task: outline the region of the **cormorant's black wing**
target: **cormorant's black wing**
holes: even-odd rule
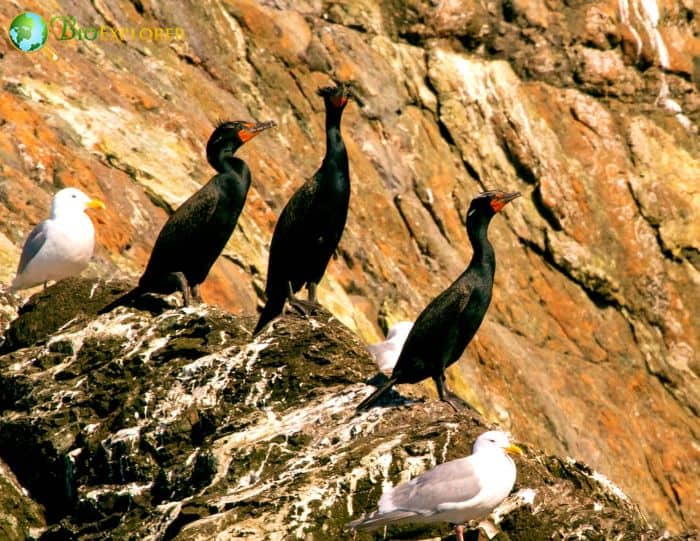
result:
[[[167,221],[161,230],[155,244],[145,274],[158,275],[162,272],[166,273],[181,270],[173,267],[179,261],[187,260],[187,252],[195,251],[200,244],[206,241],[206,227],[216,209],[219,198],[219,192],[211,180],[210,182],[184,202]]]
[[[430,302],[418,317],[405,343],[394,370],[393,374],[401,379],[400,373],[404,378],[410,374],[416,374],[417,380],[434,375],[435,368],[451,361],[458,343],[460,314],[464,311],[469,301],[472,291],[472,286],[459,279]]]
[[[24,244],[17,271],[18,276],[24,271],[27,265],[39,251],[46,241],[47,235],[47,230],[48,226],[47,221],[43,221],[33,228]]]
[[[317,185],[313,179],[304,183],[293,195],[285,206],[279,218],[275,228],[270,246],[270,258],[268,268],[268,289],[274,289],[281,286],[277,283],[285,281],[280,275],[285,274],[285,270],[295,265],[304,264],[299,261],[299,245],[308,238],[307,227],[307,217],[312,205]]]
[[[292,282],[292,287],[301,287],[294,275],[298,273],[300,266],[306,265],[300,248],[308,237],[308,216],[315,194],[316,185],[315,178],[304,183],[291,197],[281,212],[274,230],[270,245],[268,266],[265,291],[267,300],[254,331],[254,335],[258,334],[270,321],[282,313],[288,289],[287,284]]]
[[[293,195],[285,206],[278,221],[273,239],[273,243],[283,247],[290,241],[294,242],[299,236],[303,234],[305,218],[312,206],[317,185],[313,179],[304,183]]]

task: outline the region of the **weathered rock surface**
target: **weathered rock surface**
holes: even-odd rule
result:
[[[0,280],[7,282],[13,274],[26,232],[45,216],[54,189],[73,184],[108,202],[108,211],[94,214],[99,247],[89,274],[105,278],[138,276],[166,215],[213,174],[204,159],[204,145],[217,118],[274,119],[280,125],[245,146],[240,153],[253,171],[253,185],[236,232],[203,288],[205,301],[253,319],[265,278],[267,247],[277,214],[293,190],[318,167],[322,155],[323,111],[314,89],[333,78],[354,81],[358,100],[348,106],[342,127],[350,157],[353,192],[347,231],[318,293],[326,308],[367,342],[380,338],[379,323],[413,318],[463,268],[471,255],[463,225],[469,199],[487,188],[518,189],[525,194],[494,221],[490,234],[498,255],[494,301],[483,325],[464,357],[449,373],[450,384],[484,416],[551,455],[574,455],[621,486],[657,526],[675,532],[700,527],[700,325],[700,153],[698,133],[700,122],[700,8],[697,2],[662,0],[604,0],[593,2],[498,0],[363,0],[359,2],[206,0],[194,4],[120,0],[113,2],[50,2],[28,8],[46,15],[73,15],[81,25],[181,27],[185,37],[171,42],[50,40],[57,62],[42,53],[25,55],[0,39]],[[45,370],[68,352],[44,350],[56,331],[53,327],[13,355],[44,354],[31,370]],[[4,404],[19,399],[32,377],[15,371],[16,385],[1,391]],[[19,298],[1,293],[0,323],[13,319]],[[9,2],[0,4],[0,27],[6,28],[20,8]],[[89,295],[80,320],[107,327],[109,318],[92,320]],[[113,389],[105,388],[99,402],[109,416]],[[46,508],[50,522],[64,511]],[[137,466],[152,474],[154,462]],[[242,332],[230,341],[241,348]],[[110,362],[96,351],[96,364]]]
[[[6,464],[0,460],[0,538],[6,541],[25,541],[31,536],[40,534],[46,526],[42,508],[35,502],[29,496]]]
[[[486,428],[481,418],[467,410],[456,414],[443,403],[394,397],[393,402],[357,416],[353,407],[370,391],[363,381],[375,374],[374,364],[357,336],[326,312],[308,320],[286,315],[254,342],[250,334],[255,318],[239,317],[205,306],[152,312],[123,308],[95,319],[84,307],[91,302],[107,302],[110,290],[85,281],[69,280],[50,288],[33,301],[35,308],[18,319],[55,311],[54,301],[75,317],[39,344],[24,347],[0,357],[0,451],[19,481],[44,508],[49,527],[43,529],[34,509],[16,516],[35,525],[26,538],[56,539],[340,539],[350,535],[344,528],[348,520],[375,506],[384,482],[398,483],[435,464],[469,454],[473,439]],[[514,495],[495,513],[502,539],[530,541],[538,539],[661,539],[663,533],[653,528],[620,489],[582,463],[545,454],[526,441]],[[391,528],[389,534],[405,539],[451,539],[449,525]],[[357,539],[382,539],[382,533],[357,535]],[[690,539],[690,533],[673,539]]]

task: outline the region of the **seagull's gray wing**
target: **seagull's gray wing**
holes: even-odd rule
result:
[[[441,510],[445,504],[465,502],[477,496],[482,488],[469,456],[442,464],[413,479],[409,482],[394,488],[390,494],[391,507],[397,510],[410,510],[423,516],[433,514]],[[380,502],[380,508],[384,502]]]
[[[30,261],[35,257],[46,241],[48,232],[48,225],[46,221],[43,221],[33,228],[24,244],[17,271],[18,276],[23,272]]]

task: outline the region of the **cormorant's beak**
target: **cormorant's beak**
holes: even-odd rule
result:
[[[509,202],[516,198],[521,196],[521,192],[514,192],[510,193],[505,193],[499,197],[494,198],[490,203],[493,210],[496,213],[500,212]]]
[[[513,456],[518,455],[523,455],[523,453],[522,449],[518,446],[514,444],[510,444],[509,446],[504,449],[506,453]]]
[[[241,129],[238,133],[239,138],[245,143],[253,138],[263,131],[276,126],[276,121],[265,121],[267,122],[253,123],[248,123],[244,124],[244,128]]]
[[[106,208],[104,203],[100,200],[96,198],[92,199],[86,203],[86,207],[89,208],[105,209]]]

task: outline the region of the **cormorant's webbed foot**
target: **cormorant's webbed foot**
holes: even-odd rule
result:
[[[456,401],[452,398],[443,398],[440,400],[446,403],[452,408],[455,413],[459,411],[460,409],[457,404]]]
[[[307,286],[310,295],[306,301],[299,299],[294,295],[291,283],[288,283],[288,287],[287,300],[290,306],[301,315],[305,317],[308,317],[315,314],[319,304],[316,298],[316,285],[311,283]]]
[[[307,317],[315,314],[319,305],[317,302],[313,302],[306,300],[299,299],[295,297],[293,299],[289,299],[289,305],[302,316]]]
[[[440,400],[446,403],[456,412],[466,407],[471,409],[471,406],[466,402],[449,390],[445,382],[445,377],[443,373],[438,377],[433,378],[435,382]]]

